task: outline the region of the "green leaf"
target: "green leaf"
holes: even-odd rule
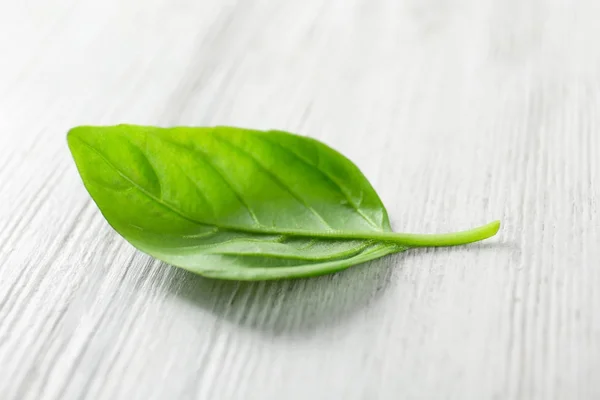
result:
[[[330,273],[389,254],[421,246],[445,246],[469,243],[493,236],[499,229],[498,221],[470,231],[438,235],[393,234],[386,210],[370,183],[354,164],[336,151],[316,140],[280,131],[260,131],[228,127],[200,128],[181,127],[167,128],[127,125],[109,127],[81,126],[68,132],[68,143],[85,186],[110,225],[135,247],[165,262],[208,277],[239,280],[261,280],[306,277]]]

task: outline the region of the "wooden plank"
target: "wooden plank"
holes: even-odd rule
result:
[[[0,353],[0,398],[5,399],[457,399],[591,399],[600,397],[600,294],[600,235],[599,196],[600,49],[598,45],[600,8],[596,1],[438,0],[238,1],[36,0],[0,4]],[[500,218],[505,222],[499,237],[484,244],[458,248],[413,251],[317,279],[269,283],[213,282],[159,263],[133,249],[108,227],[81,185],[65,143],[66,130],[75,125],[121,122],[169,125],[231,125],[288,130],[316,137],[334,146],[358,164],[381,194],[396,230],[414,232],[450,231]]]

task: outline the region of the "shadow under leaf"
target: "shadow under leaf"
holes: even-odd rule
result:
[[[258,282],[230,281],[209,279],[177,268],[167,286],[167,290],[186,301],[210,311],[219,318],[238,326],[274,336],[288,336],[301,335],[339,325],[380,299],[401,266],[399,262],[410,254],[409,259],[423,253],[449,251],[445,248],[422,248],[387,256],[370,262],[355,266],[334,274],[302,279]],[[514,250],[515,246],[510,243],[477,243],[466,247],[459,247],[466,251],[473,252],[492,249],[501,250]]]
[[[272,335],[299,335],[337,325],[342,321],[348,319],[380,298],[390,283],[394,266],[402,253],[361,264],[331,275],[302,279],[258,282],[242,282],[208,279],[183,270],[178,270],[167,285],[168,290],[183,299],[210,311],[220,318],[242,327]]]

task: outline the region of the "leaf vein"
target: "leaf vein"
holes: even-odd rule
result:
[[[376,222],[367,216],[351,198],[338,182],[337,182],[327,173],[316,165],[307,160],[302,156],[296,153],[294,150],[290,149],[282,144],[269,139],[264,135],[259,134],[255,137],[259,137],[263,142],[268,143],[273,146],[276,146],[283,150],[314,170],[318,172],[337,188],[340,193],[345,197],[348,202],[354,209],[365,221],[378,230],[382,230],[377,226]]]
[[[221,251],[209,252],[206,254],[236,255],[243,256],[250,256],[254,255],[261,256],[265,256],[269,255],[278,258],[309,260],[322,260],[337,259],[354,255],[373,245],[374,241],[364,241],[356,246],[334,253],[327,254],[319,256],[310,256],[310,254],[305,256],[290,254],[283,254],[279,255],[272,252],[265,252],[259,251],[254,253],[248,252],[248,253],[228,251]],[[277,242],[267,241],[258,239],[236,238],[225,241],[208,245],[202,245],[184,246],[178,247],[178,249],[189,250],[210,250],[220,246],[242,242],[246,242],[264,244],[281,244]],[[315,244],[315,241],[311,241],[311,246],[298,248],[295,250],[303,251],[311,247]]]
[[[324,219],[322,215],[318,212],[299,195],[294,192],[287,184],[261,164],[256,157],[242,148],[230,141],[215,133],[212,135],[218,140],[236,151],[236,152],[245,156],[253,162],[264,174],[268,176],[283,189],[289,193],[294,198],[315,215],[329,230],[334,231],[335,229]]]
[[[177,147],[183,150],[199,156],[209,168],[211,168],[216,174],[233,193],[241,204],[243,205],[255,223],[259,227],[263,226],[257,217],[243,197],[242,194],[237,191],[229,180],[225,177],[223,172],[215,165],[205,152],[198,148],[194,145],[190,148],[188,148],[179,143],[170,140],[160,136],[160,140]]]

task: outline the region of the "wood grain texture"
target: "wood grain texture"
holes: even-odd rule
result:
[[[0,399],[600,399],[600,162],[600,27],[600,3],[594,0],[331,0],[280,1],[276,0],[33,0],[0,4]],[[498,217],[505,221],[499,237],[483,244],[459,248],[411,251],[319,279],[252,284],[210,281],[159,263],[136,251],[109,228],[84,190],[66,147],[65,132],[75,124],[111,124],[122,122],[168,125],[229,125],[290,130],[322,139],[355,161],[381,194],[396,231],[431,232],[468,228]]]

